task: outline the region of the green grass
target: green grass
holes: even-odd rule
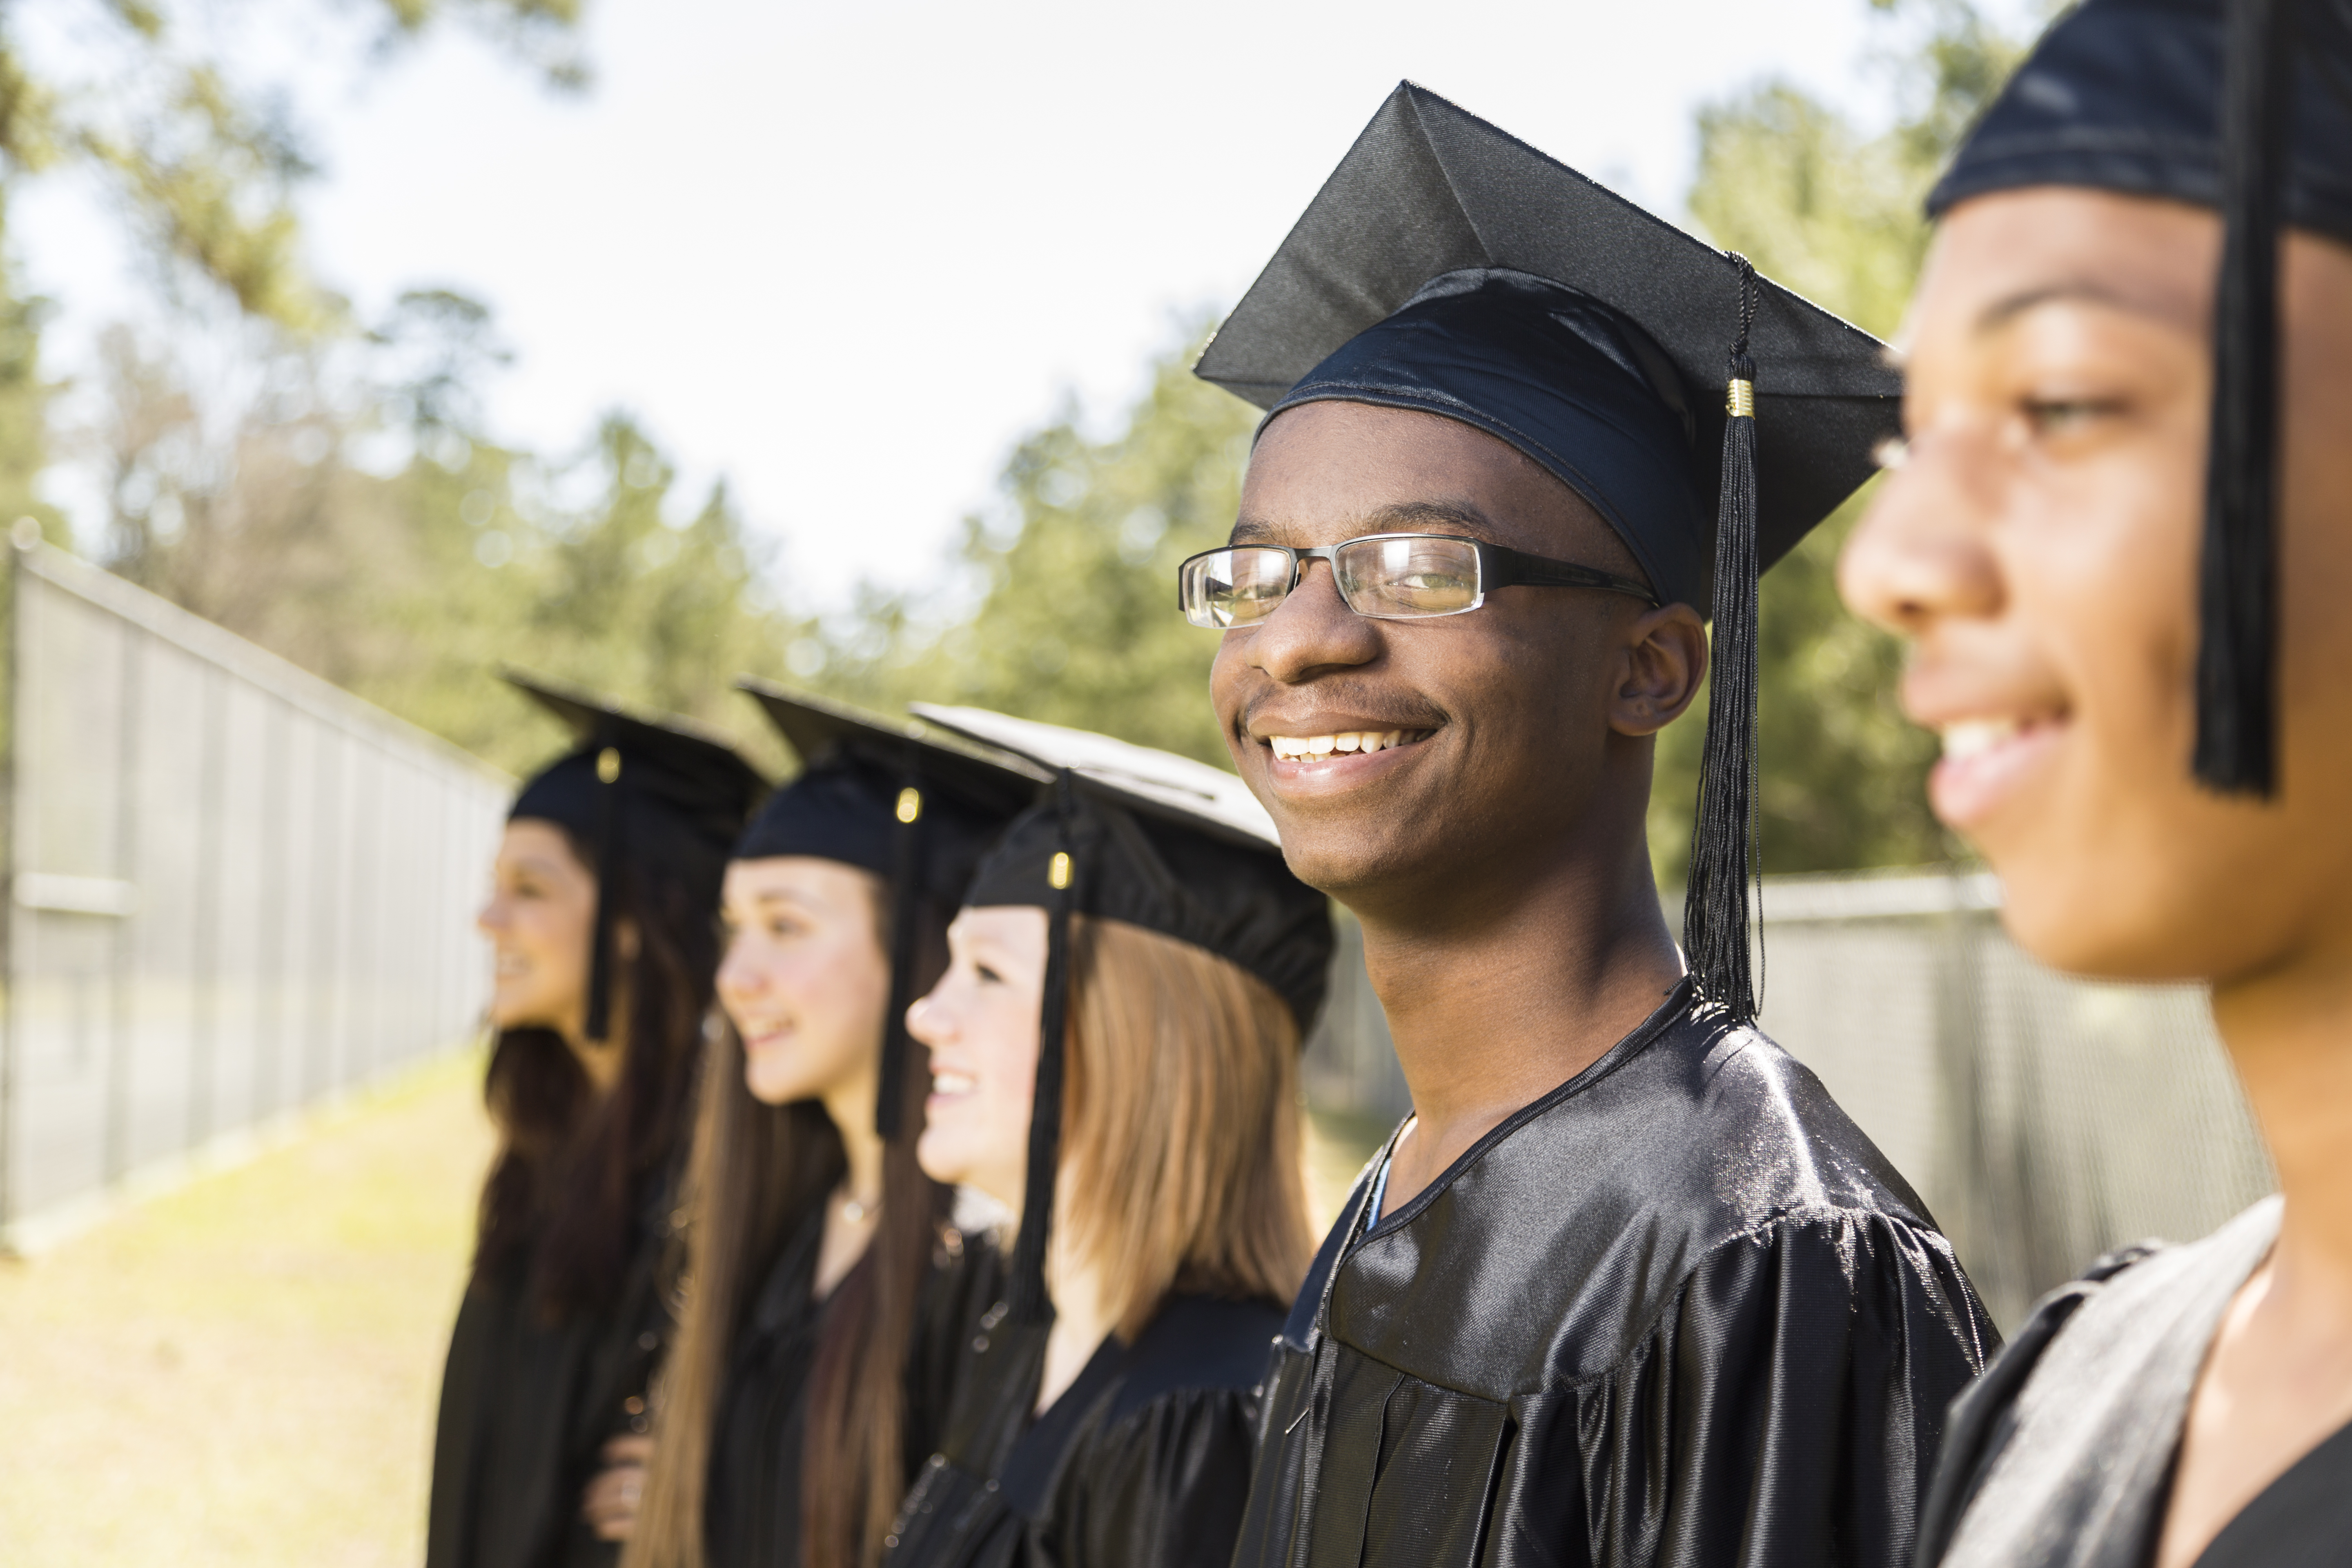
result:
[[[138,1564],[335,1565],[411,1564],[420,1560],[434,1401],[472,1235],[474,1201],[491,1142],[478,1102],[479,1057],[470,1052],[438,1061],[314,1124],[285,1146],[126,1212],[31,1261],[0,1261],[0,1509],[15,1568]]]
[[[32,1261],[0,1260],[0,1557],[12,1568],[368,1568],[420,1562],[434,1409],[443,1357],[472,1238],[475,1199],[492,1142],[479,1106],[479,1056],[445,1058],[355,1105],[320,1118],[290,1143],[125,1212]],[[1306,1162],[1318,1235],[1337,1213],[1358,1170],[1387,1130],[1318,1114],[1307,1126]]]

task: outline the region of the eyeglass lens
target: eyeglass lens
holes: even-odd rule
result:
[[[1456,614],[1477,607],[1483,598],[1476,546],[1466,541],[1428,536],[1394,536],[1351,540],[1338,550],[1333,563],[1339,591],[1354,613],[1381,618],[1415,618]],[[1180,593],[1186,616],[1194,625],[1220,629],[1253,625],[1268,617],[1292,586],[1292,556],[1277,547],[1243,546],[1207,552],[1184,563]]]
[[[1408,618],[1453,615],[1476,607],[1482,595],[1476,546],[1466,541],[1425,535],[1352,540],[1338,550],[1334,563],[1342,596],[1356,614],[1382,618]]]
[[[1291,584],[1291,559],[1286,551],[1269,547],[1236,547],[1207,552],[1185,562],[1181,577],[1181,598],[1187,619],[1198,626],[1221,629],[1255,624],[1267,617],[1288,594]]]

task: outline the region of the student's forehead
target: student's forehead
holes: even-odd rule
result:
[[[1907,340],[1925,335],[1982,341],[2046,308],[2084,308],[2200,336],[2208,328],[2220,234],[2216,216],[2184,204],[2061,187],[2038,187],[1977,198],[1956,208],[1937,231]]]

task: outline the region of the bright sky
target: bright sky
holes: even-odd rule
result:
[[[725,474],[755,528],[782,537],[786,595],[810,608],[845,605],[860,578],[908,586],[929,578],[961,515],[989,503],[1006,448],[1072,390],[1099,416],[1117,412],[1186,314],[1236,299],[1396,79],[1409,76],[1645,203],[1675,213],[1694,163],[1696,106],[1777,73],[1874,120],[1885,112],[1866,0],[1556,0],[1544,4],[1190,0],[1181,5],[923,0],[590,0],[586,44],[597,79],[585,97],[558,96],[459,27],[362,70],[346,37],[293,25],[255,47],[289,58],[297,116],[326,166],[305,207],[313,266],[369,319],[408,286],[452,286],[488,301],[520,359],[491,388],[491,422],[501,438],[551,451],[575,447],[604,407],[636,410],[700,487]],[[142,290],[89,193],[51,181],[16,203],[8,224],[35,288],[60,301],[48,345],[52,371],[82,372],[98,329],[136,308]],[[311,0],[271,0],[276,14],[328,11]],[[68,472],[56,493],[78,506],[89,492]]]

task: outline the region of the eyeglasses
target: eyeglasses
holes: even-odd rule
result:
[[[1213,630],[1247,626],[1266,619],[1299,584],[1307,562],[1319,559],[1329,563],[1339,592],[1351,612],[1370,618],[1416,619],[1464,614],[1480,607],[1490,591],[1511,584],[1588,588],[1626,595],[1655,606],[1653,592],[1637,581],[1580,565],[1535,556],[1477,540],[1442,534],[1387,533],[1358,537],[1330,547],[1298,549],[1271,545],[1231,546],[1194,554],[1179,566],[1180,605],[1191,624]]]

